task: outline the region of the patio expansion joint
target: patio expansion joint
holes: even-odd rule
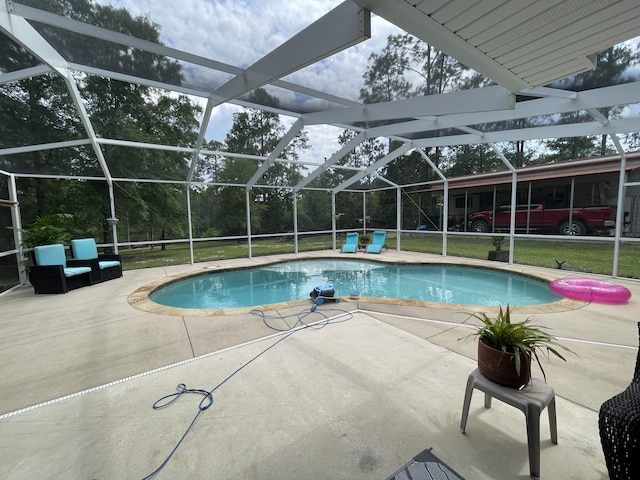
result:
[[[181,366],[230,351],[287,334],[291,332],[278,332],[273,334],[232,346],[187,359],[171,364],[127,377],[94,387],[27,407],[0,415],[0,420],[26,413],[30,411],[52,405],[114,386]]]
[[[358,310],[359,313],[363,313],[371,315],[387,316],[397,318],[401,318],[416,321],[450,326],[451,327],[459,327],[471,329],[478,329],[479,326],[462,322],[456,322],[440,320],[435,320],[407,315],[403,315],[367,310]],[[627,345],[616,343],[597,341],[571,337],[555,336],[556,339],[564,341],[594,345],[608,347],[625,349],[638,350],[638,346]],[[473,316],[471,315],[467,320]]]
[[[272,334],[218,350],[170,364],[104,384],[37,404],[0,415],[0,420],[26,413],[30,411],[55,404],[114,386],[181,366],[200,360],[214,356],[233,350],[278,337],[288,336],[294,333],[326,322],[336,318],[340,318],[346,315],[351,315],[358,310],[354,310],[331,317],[325,318],[316,322],[300,326],[284,331],[278,331]]]
[[[192,340],[189,331],[186,321],[186,318],[183,316],[181,316],[182,322],[189,344],[191,351],[192,357],[196,357],[195,352]]]

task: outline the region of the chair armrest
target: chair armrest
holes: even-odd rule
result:
[[[98,260],[101,261],[116,261],[121,262],[121,256],[118,254],[102,254],[98,255]]]
[[[36,294],[45,293],[66,293],[68,289],[62,265],[32,265],[29,270],[29,280],[33,287]]]
[[[99,269],[98,259],[67,259],[67,267],[91,267],[93,271]]]
[[[62,265],[32,265],[30,268],[30,272],[43,275],[52,274],[58,274],[63,275],[64,270]]]

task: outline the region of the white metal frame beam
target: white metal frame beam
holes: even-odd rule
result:
[[[0,29],[16,42],[23,46],[62,77],[79,114],[80,120],[86,132],[111,190],[112,182],[111,175],[102,151],[97,141],[97,137],[94,130],[74,79],[66,61],[23,17],[12,14],[7,9],[5,16],[0,10]],[[115,214],[114,209],[112,200],[112,214]]]
[[[413,146],[410,141],[401,145],[400,146],[372,164],[361,172],[354,175],[332,190],[334,194],[341,192],[350,186],[368,175],[372,174],[392,161],[396,158],[408,152]]]
[[[177,59],[186,62],[235,75],[242,74],[242,69],[204,57],[131,36],[100,27],[92,25],[21,4],[14,4],[12,13],[18,16],[73,32],[114,43]]]
[[[356,108],[343,108],[306,114],[302,116],[306,125],[329,124],[352,122],[379,121],[427,116],[435,116],[453,114],[465,114],[471,112],[482,112],[513,109],[515,104],[515,98],[512,93],[500,86],[493,86],[474,90],[457,91],[438,95],[432,95],[366,105],[366,109]]]
[[[361,132],[345,144],[340,150],[335,153],[319,167],[304,178],[294,187],[294,193],[297,193],[322,173],[333,166],[337,162],[353,150],[366,139],[365,133]]]
[[[247,183],[247,188],[250,188],[258,182],[258,181],[274,163],[278,157],[301,130],[303,126],[302,120],[298,119],[291,127],[284,137],[280,141],[276,147],[258,169]]]
[[[0,74],[0,84],[4,84],[17,81],[23,80],[45,74],[51,72],[52,70],[49,66],[45,65],[40,65],[33,67],[24,69],[17,71]]]
[[[372,128],[366,132],[371,136],[395,136],[400,137],[416,132],[434,131],[439,129],[458,128],[462,126],[477,125],[511,120],[578,111],[588,111],[615,105],[625,105],[638,103],[640,96],[640,82],[629,83],[580,92],[565,97],[560,95],[515,103],[514,109],[480,112],[458,113],[431,118],[421,119],[384,126]],[[469,101],[474,103],[481,98],[483,89],[471,90],[473,97]],[[553,135],[547,138],[555,138],[563,135]],[[559,124],[556,128],[565,127]]]
[[[484,132],[481,136],[476,134],[465,134],[416,140],[412,140],[414,145],[421,148],[476,144],[481,143],[497,143],[524,140],[531,140],[566,137],[580,137],[598,135],[607,135],[619,133],[630,133],[640,131],[640,118],[611,120],[605,125],[599,122],[589,122],[573,124],[555,125],[510,130],[506,131]]]

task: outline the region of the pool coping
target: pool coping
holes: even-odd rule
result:
[[[390,258],[384,255],[374,258],[327,252],[319,256],[317,251],[308,254],[300,253],[293,256],[277,256],[277,258],[259,257],[259,261],[248,259],[246,264],[229,266],[207,263],[193,265],[194,269],[159,279],[137,289],[128,296],[128,303],[136,309],[146,312],[164,315],[198,317],[225,316],[246,314],[255,311],[269,311],[312,306],[311,299],[301,299],[258,306],[216,309],[199,309],[165,306],[152,301],[148,297],[153,291],[163,286],[191,277],[219,271],[229,271],[255,268],[292,261],[325,258],[337,258],[395,264],[430,264],[463,266],[496,270],[549,282],[561,276],[523,271],[527,266],[512,264],[503,264],[489,265],[461,257],[446,257],[423,259],[404,259]],[[341,303],[353,304],[355,310],[365,304],[369,308],[375,308],[375,305],[392,305],[404,307],[435,308],[445,310],[476,312],[497,312],[500,307],[466,304],[457,304],[379,297],[361,297],[353,299],[348,296],[338,296]],[[552,302],[527,306],[517,306],[517,312],[523,314],[556,313],[583,308],[589,302],[567,298]]]

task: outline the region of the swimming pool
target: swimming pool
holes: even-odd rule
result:
[[[333,285],[337,297],[347,297],[352,292],[359,292],[361,297],[392,298],[443,303],[494,306],[509,304],[513,306],[529,306],[552,302],[563,299],[550,291],[547,282],[532,277],[486,268],[437,264],[395,264],[327,258],[321,259],[291,261],[246,269],[227,270],[191,276],[162,286],[148,294],[151,301],[165,306],[196,309],[222,309],[257,306],[310,298],[309,294],[317,287],[327,284]]]

